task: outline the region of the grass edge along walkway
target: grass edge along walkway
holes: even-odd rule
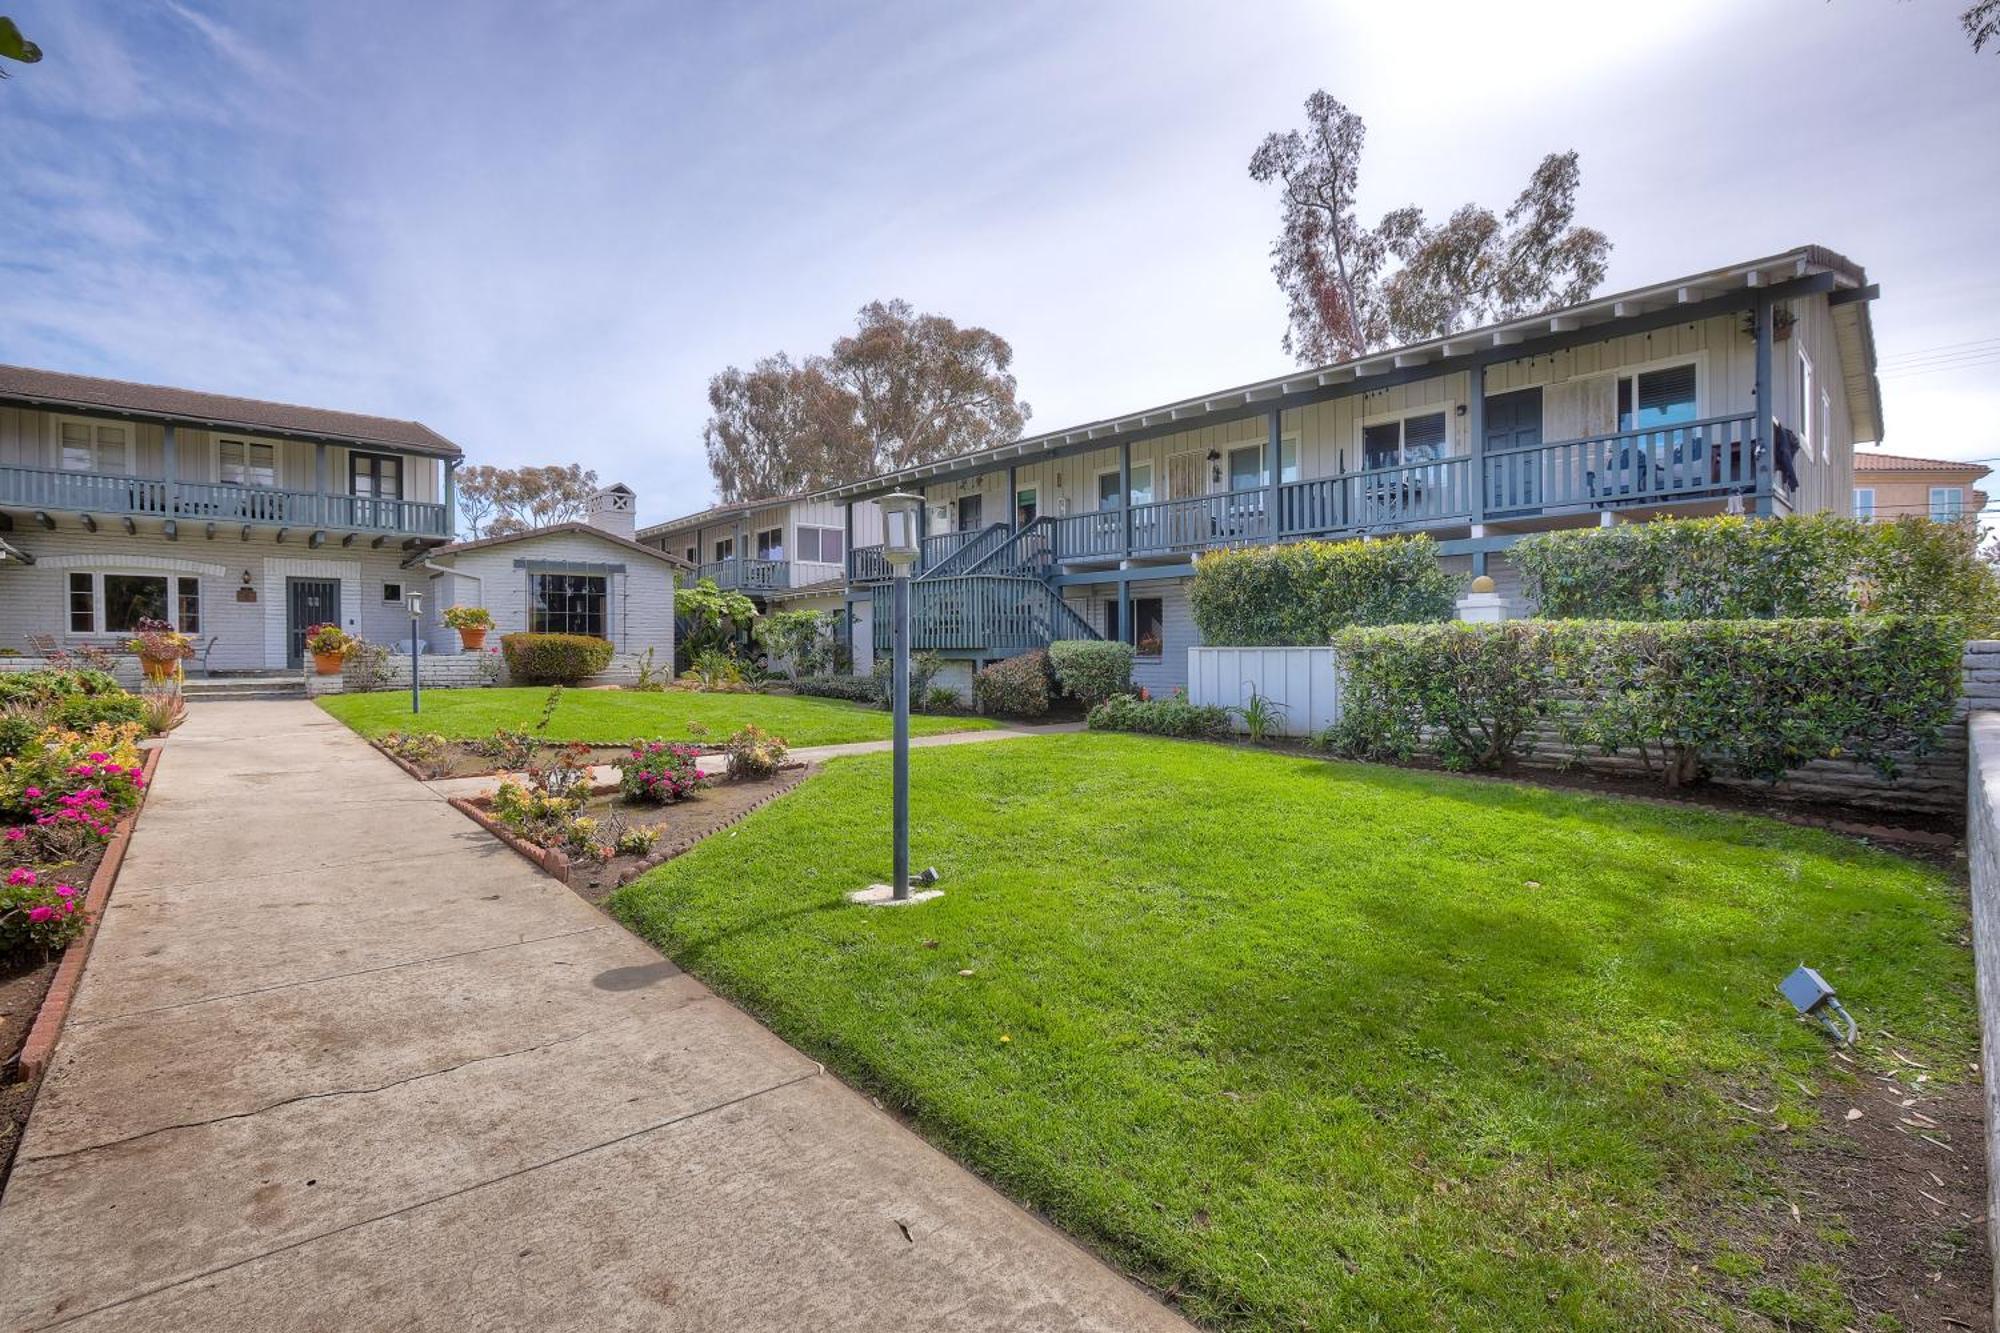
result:
[[[1794,1132],[1808,1132],[1818,1112],[1793,1079],[1826,1088],[1844,1075],[1772,988],[1801,957],[1814,961],[1904,1052],[1939,1071],[1963,1070],[1977,1040],[1962,896],[1941,870],[1775,821],[1432,774],[1134,737],[1076,734],[913,754],[913,861],[940,866],[945,898],[909,912],[852,910],[839,897],[886,871],[887,757],[839,760],[797,791],[620,891],[609,904],[621,919],[802,1048],[903,1112],[945,1149],[1211,1323],[1234,1329],[1381,1327],[1667,1327],[1707,1311],[1704,1217],[1773,1189],[1780,1165],[1728,1101],[1751,1097]],[[1781,1265],[1738,1235],[1736,1262]]]
[[[888,712],[847,701],[758,693],[565,689],[546,737],[551,741],[617,745],[641,738],[719,743],[744,725],[753,724],[781,736],[794,748],[889,739],[893,720]],[[528,731],[538,723],[548,692],[547,686],[424,690],[422,714],[412,716],[407,690],[325,695],[315,700],[326,712],[371,740],[390,730],[438,732],[455,741],[489,736],[497,727]],[[919,714],[911,717],[913,736],[990,729],[996,724],[982,717]],[[690,721],[707,729],[699,738],[688,730]]]

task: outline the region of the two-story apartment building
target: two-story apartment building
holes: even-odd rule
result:
[[[450,541],[457,445],[416,422],[12,366],[0,366],[0,644],[20,650],[35,640],[118,646],[141,618],[163,620],[201,641],[213,670],[297,667],[306,626],[331,620],[367,637],[391,641],[407,630],[403,596],[414,587],[406,560]]]
[[[825,496],[802,493],[736,504],[724,504],[638,530],[637,540],[686,563],[686,580],[711,579],[721,588],[746,592],[762,609],[839,611],[846,602],[848,553],[856,541],[880,545],[880,515],[874,505],[850,507]]]
[[[915,646],[977,663],[1065,637],[1117,637],[1138,648],[1140,682],[1160,689],[1185,683],[1186,649],[1197,642],[1185,596],[1194,561],[1205,551],[1250,544],[1426,532],[1461,570],[1491,573],[1504,592],[1519,587],[1505,553],[1523,534],[1558,527],[1728,512],[1762,515],[1848,510],[1854,488],[1854,445],[1883,435],[1869,303],[1878,294],[1858,265],[1820,246],[1804,246],[1555,310],[1171,402],[854,483],[812,498],[848,505],[854,525],[890,490],[921,491],[928,534],[911,605]],[[879,546],[850,537],[847,596],[862,628],[856,655],[888,642],[877,604],[886,577]]]
[[[1885,522],[1903,516],[1918,516],[1946,522],[1972,518],[1984,509],[1989,496],[1977,486],[1992,470],[1982,463],[1929,459],[1864,450],[1856,453],[1852,512],[1857,516]]]

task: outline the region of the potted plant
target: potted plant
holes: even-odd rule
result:
[[[345,660],[353,651],[358,641],[336,624],[324,623],[308,627],[304,644],[313,657],[317,674],[330,675],[339,672]]]
[[[487,632],[494,626],[493,616],[486,608],[477,606],[453,605],[445,610],[443,617],[446,624],[458,632],[463,651],[472,652],[482,649]]]
[[[182,662],[193,656],[194,648],[191,638],[173,629],[167,622],[151,619],[139,619],[135,634],[126,644],[126,649],[138,655],[145,676],[149,681],[160,682],[179,679],[182,673]]]

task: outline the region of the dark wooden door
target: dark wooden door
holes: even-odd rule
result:
[[[305,656],[304,643],[306,632],[310,627],[324,623],[340,623],[340,586],[337,580],[294,578],[287,583],[287,628],[288,662],[293,667],[302,667]]]
[[[1543,405],[1541,388],[1530,388],[1487,397],[1484,407],[1487,484],[1486,507],[1490,515],[1540,506],[1545,489],[1540,482],[1541,454],[1533,449],[1542,443]]]
[[[970,532],[981,526],[983,518],[983,495],[975,494],[959,498],[957,502],[957,519],[956,530],[960,532]]]

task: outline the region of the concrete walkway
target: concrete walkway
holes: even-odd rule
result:
[[[1186,1330],[1179,1318],[954,1164],[483,832],[311,704],[203,704],[170,743],[0,1210],[0,1327],[209,1330],[404,1329],[947,1330]]]
[[[1018,724],[1003,727],[911,737],[912,749],[995,742],[1034,736],[1081,732],[1085,729],[1082,723],[1061,723],[1035,726]],[[791,758],[810,763],[844,756],[888,752],[892,747],[892,740],[882,739],[793,749]],[[495,774],[463,778],[441,779],[428,784],[443,797],[474,797],[493,791],[501,781]],[[599,784],[617,784],[621,775],[616,765],[597,765],[592,768],[592,782]],[[719,774],[726,770],[726,757],[718,753],[700,756],[698,766],[704,773]]]

